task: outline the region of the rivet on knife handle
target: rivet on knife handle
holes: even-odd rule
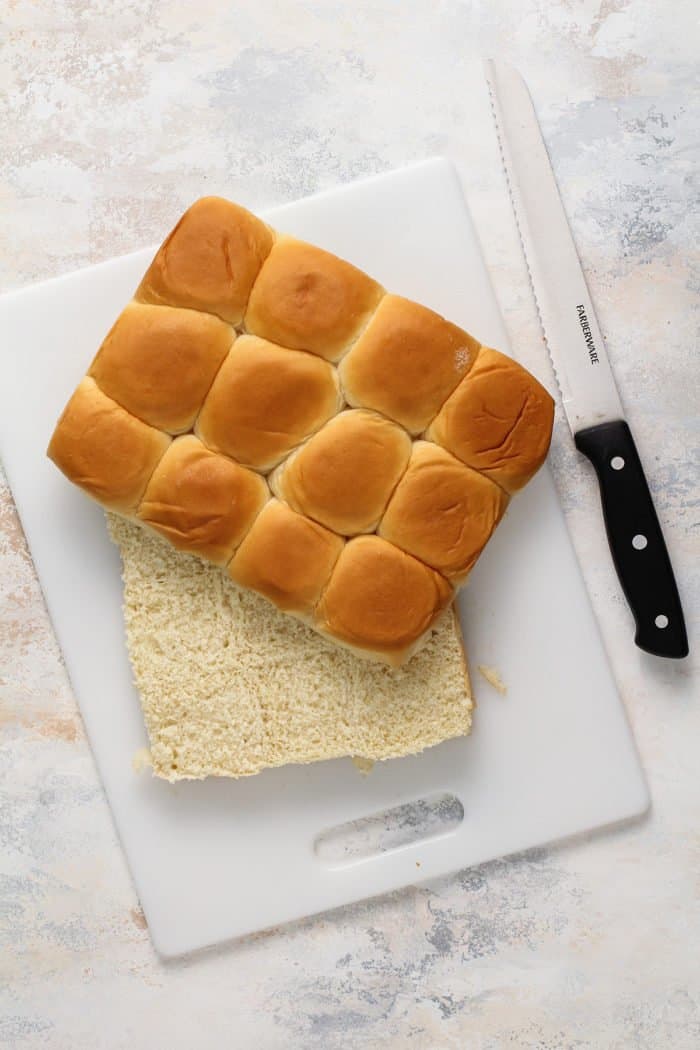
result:
[[[575,434],[576,447],[589,458],[597,473],[609,544],[617,573],[636,623],[635,643],[642,649],[655,655],[674,658],[686,657],[689,650],[682,608],[669,557],[648,486],[632,435],[626,422],[618,420],[583,429]]]

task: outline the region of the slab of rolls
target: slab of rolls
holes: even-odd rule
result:
[[[47,453],[68,477],[106,507],[157,531],[178,548],[219,564],[237,585],[248,587],[362,656],[400,665],[414,653],[468,574],[505,511],[510,495],[523,486],[542,464],[551,441],[553,399],[523,367],[423,306],[389,293],[365,273],[324,250],[275,232],[243,207],[211,196],[194,203],[161,246],[130,303],[113,326],[57,424]]]

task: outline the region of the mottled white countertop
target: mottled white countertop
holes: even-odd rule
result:
[[[698,59],[700,40],[695,0],[637,0],[324,2],[188,0],[166,3],[13,0],[3,14],[0,286],[7,290],[155,242],[190,201],[205,192],[229,193],[257,207],[283,201],[440,152],[451,157],[460,169],[516,353],[553,386],[490,128],[468,87],[477,55],[507,57],[527,74],[626,406],[675,564],[689,621],[698,608],[698,424]],[[691,661],[661,662],[634,649],[630,619],[609,561],[593,478],[559,419],[551,457],[564,505],[651,787],[654,809],[641,824],[506,860],[264,934],[178,963],[162,964],[153,953],[8,492],[0,494],[0,1045],[76,1050],[394,1048],[696,1048],[700,1043],[699,783],[700,694]],[[697,619],[689,627],[697,658]]]

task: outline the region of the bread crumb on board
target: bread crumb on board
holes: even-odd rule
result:
[[[137,750],[132,757],[132,768],[135,773],[139,774],[148,768],[152,768],[153,764],[150,748],[144,747]]]
[[[361,756],[351,756],[351,760],[357,769],[362,775],[367,776],[372,770],[375,764],[375,761]]]
[[[487,665],[479,664],[477,669],[484,679],[501,695],[506,695],[507,691],[507,687],[502,680],[498,670]]]

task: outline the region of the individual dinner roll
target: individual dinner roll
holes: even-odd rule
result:
[[[341,381],[349,404],[375,409],[402,424],[414,435],[423,431],[448,397],[472,366],[479,349],[479,343],[466,332],[425,307],[395,295],[386,295],[363,334],[340,365]]]
[[[272,499],[266,504],[228,566],[228,573],[235,583],[260,593],[280,609],[306,619],[310,618],[343,547],[343,540],[322,526],[295,512],[279,501]]]
[[[442,445],[466,464],[478,470],[512,493],[523,487],[542,465],[550,445],[555,405],[550,395],[533,376],[512,359],[490,348],[482,348],[474,367],[449,398],[427,431],[426,437]]]
[[[199,199],[188,209],[160,247],[136,292],[136,298],[144,302],[173,305],[210,312],[235,326],[241,322],[253,284],[273,243],[273,233],[262,221],[240,206],[219,197],[210,196]]]
[[[172,433],[184,432],[190,429],[215,376],[235,338],[234,329],[217,317],[200,311],[132,302],[125,308],[105,339],[88,372],[96,380],[102,391],[145,422]]]
[[[139,420],[102,392],[92,378],[86,376],[79,384],[59,419],[46,453],[69,479],[109,509],[125,514],[133,514],[156,466],[172,441],[169,436]]]
[[[407,466],[411,450],[411,442],[405,430],[384,417],[366,410],[349,410],[338,414],[276,470],[270,480],[274,492],[297,510],[339,533],[349,536],[359,533],[373,531],[382,515],[392,492]]]
[[[394,665],[402,664],[418,647],[438,615],[453,599],[454,591],[441,575],[380,537],[370,535],[351,538],[343,549],[316,611],[316,628],[367,657],[375,656]]]
[[[495,483],[474,470],[465,466],[449,453],[431,442],[417,441],[414,445],[409,464],[390,501],[379,528],[379,535],[438,570],[456,585],[466,577],[505,511],[509,497]]]
[[[288,236],[279,236],[253,287],[244,321],[246,330],[287,347],[308,350],[330,361],[337,361],[362,330],[383,295],[383,289],[370,277],[347,262],[319,248]]]
[[[244,465],[265,471],[271,469],[293,448],[318,429],[337,412],[342,403],[336,370],[315,355],[280,347],[256,336],[244,335],[237,340],[212,384],[196,423],[195,432],[210,449],[229,455]]]
[[[269,488],[262,477],[227,458],[210,451],[192,434],[175,439],[157,466],[149,482],[137,513],[138,518],[165,537],[178,549],[195,554],[221,565],[227,563],[269,497]]]

